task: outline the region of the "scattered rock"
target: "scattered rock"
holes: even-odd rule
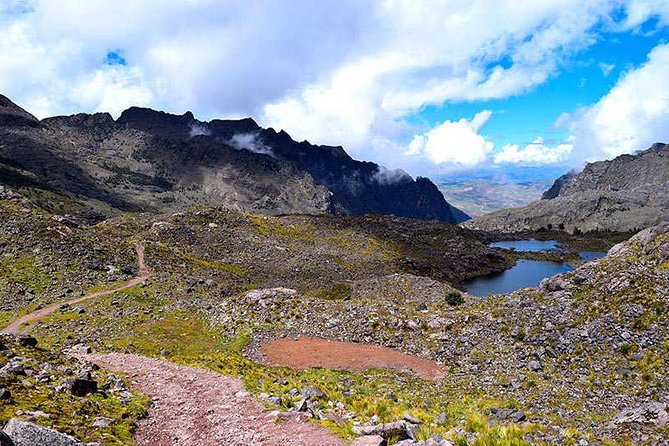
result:
[[[9,390],[5,388],[0,388],[0,400],[7,400],[11,398],[11,394]]]

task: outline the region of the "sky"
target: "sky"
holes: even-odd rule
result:
[[[643,149],[658,141],[669,142],[669,0],[425,0],[179,0],[0,0],[0,92],[40,118],[54,115],[106,111],[116,117],[129,106],[145,106],[180,114],[190,110],[200,119],[252,117],[263,126],[286,130],[294,139],[344,147],[353,156],[419,175],[449,174],[499,168],[545,167],[548,172]]]

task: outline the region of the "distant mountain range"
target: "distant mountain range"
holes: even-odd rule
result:
[[[631,232],[669,220],[669,144],[657,143],[648,149],[631,155],[622,155],[612,160],[590,163],[579,173],[572,172],[562,176],[543,194],[542,199],[523,207],[502,210],[488,214],[467,222],[465,226],[489,231],[512,232],[527,230],[556,229],[572,232],[604,231]]]
[[[400,171],[392,171],[373,163],[354,160],[340,147],[313,145],[306,141],[296,142],[286,132],[260,128],[253,119],[199,121],[190,112],[178,115],[137,107],[128,108],[116,121],[107,113],[60,116],[39,120],[0,94],[0,185],[9,186],[52,212],[71,213],[94,219],[101,219],[122,211],[166,211],[193,205],[211,205],[278,214],[283,213],[326,213],[350,215],[379,214],[454,222],[463,222],[468,215],[449,204],[434,184],[427,178],[413,178]]]

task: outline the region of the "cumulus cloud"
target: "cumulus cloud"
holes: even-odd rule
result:
[[[552,147],[545,144],[542,137],[537,137],[533,142],[522,147],[516,144],[510,144],[503,146],[501,150],[495,155],[494,160],[495,164],[499,164],[508,163],[513,164],[534,165],[555,164],[564,162],[568,159],[574,148],[571,143],[563,143]]]
[[[428,159],[436,164],[455,164],[465,166],[474,166],[486,160],[488,156],[493,150],[494,144],[483,137],[479,132],[493,113],[487,109],[476,114],[471,120],[463,119],[456,121],[446,121],[426,133],[414,136],[405,154],[410,155],[421,156]]]
[[[664,81],[669,78],[669,44],[663,44],[654,48],[643,65],[626,73],[610,91],[602,99],[592,106],[580,110],[575,113],[561,117],[558,124],[568,127],[575,136],[574,140],[575,152],[587,160],[598,157],[602,152],[609,157],[644,149],[659,141],[664,142],[668,135],[667,125],[669,121],[669,82]]]
[[[8,0],[0,4],[0,90],[39,116],[79,112],[110,111],[115,115],[130,105],[144,105],[179,113],[192,109],[200,118],[254,116],[264,125],[284,129],[297,138],[323,144],[343,145],[355,155],[393,164],[412,160],[402,154],[411,136],[423,130],[408,127],[406,119],[428,105],[501,98],[522,94],[553,77],[574,54],[595,42],[600,30],[637,28],[652,16],[666,24],[669,14],[666,0],[512,0],[432,1],[323,0],[315,2],[260,0],[191,0],[171,3],[167,8],[163,0],[60,0]],[[425,159],[444,164],[453,158],[433,148],[427,150]],[[125,64],[108,65],[107,54],[119,51]],[[474,137],[481,148],[463,163],[473,163],[487,147]]]

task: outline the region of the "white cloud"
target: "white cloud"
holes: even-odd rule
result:
[[[462,119],[455,121],[446,121],[424,134],[415,136],[409,145],[406,155],[421,156],[436,164],[455,164],[470,167],[482,163],[492,151],[494,144],[483,137],[479,133],[492,114],[488,109],[476,114],[472,120]]]
[[[578,155],[586,159],[597,158],[602,153],[609,157],[644,149],[659,141],[666,141],[669,136],[669,81],[669,44],[663,44],[656,47],[651,51],[645,64],[625,74],[609,92],[593,106],[580,110],[573,114],[564,116],[559,120],[559,124],[567,126],[575,136],[574,144]]]
[[[566,161],[574,148],[571,143],[565,143],[559,144],[553,147],[545,145],[542,137],[537,137],[533,142],[522,148],[516,144],[510,144],[503,146],[501,150],[495,155],[494,160],[495,164],[501,164],[505,163],[514,164],[533,165],[556,164]]]
[[[429,105],[500,98],[523,94],[552,77],[571,56],[594,42],[602,24],[616,30],[638,27],[653,15],[668,23],[669,9],[667,0],[474,0],[470,1],[360,0],[323,0],[316,2],[261,0],[188,0],[166,4],[163,0],[6,0],[0,7],[0,90],[38,116],[86,111],[110,111],[116,114],[129,105],[145,105],[179,113],[191,108],[198,117],[255,116],[263,125],[284,129],[296,138],[322,144],[343,145],[354,154],[397,167],[416,159],[403,154],[410,136],[425,131],[407,124],[407,118]],[[470,164],[479,159],[486,147],[474,136],[468,144],[483,147],[472,155],[451,155],[423,147],[424,159],[444,164],[459,158]],[[121,50],[127,65],[105,65],[106,53]],[[441,130],[460,130],[462,138],[473,133],[457,121]],[[620,7],[628,11],[627,17],[619,18]]]

